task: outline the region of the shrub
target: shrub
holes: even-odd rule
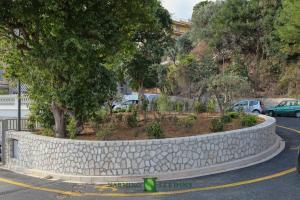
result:
[[[241,124],[243,127],[247,127],[254,126],[257,122],[257,117],[254,115],[249,115],[245,114],[247,115],[242,115],[241,118]]]
[[[35,101],[31,103],[29,108],[30,110],[32,120],[33,120],[39,123],[42,127],[50,129],[52,129],[55,123],[53,114],[51,111],[51,104],[46,102],[40,101]]]
[[[191,114],[187,117],[182,119],[178,119],[177,124],[178,126],[186,128],[192,128],[195,123],[197,119],[197,116],[193,114]]]
[[[76,135],[76,121],[73,117],[68,120],[68,125],[67,123],[66,129],[68,132],[70,139],[75,139]]]
[[[110,136],[111,136],[113,129],[115,129],[115,125],[112,123],[107,123],[109,124],[104,124],[101,128],[101,129],[96,132],[96,137],[100,139],[105,139]]]
[[[221,119],[224,124],[229,123],[233,120],[232,119],[228,114],[225,114],[225,115],[221,117]]]
[[[49,128],[44,128],[42,132],[42,135],[50,137],[54,137],[55,134],[54,133],[53,129]]]
[[[175,111],[180,113],[181,112],[183,111],[184,103],[181,101],[176,101],[175,104]]]
[[[193,106],[194,112],[199,113],[197,114],[202,113],[206,112],[206,107],[204,103],[203,105],[203,103],[199,101],[195,101],[193,104]]]
[[[207,102],[207,111],[211,113],[215,112],[216,110],[216,104],[215,100],[211,99]]]
[[[34,116],[33,115],[29,115],[28,119],[27,128],[31,131],[33,131],[35,128],[36,120]]]
[[[92,119],[92,121],[96,123],[96,124],[100,123],[104,123],[104,122],[108,121],[109,116],[107,115],[109,115],[108,111],[104,108],[99,109],[97,112],[96,111]]]
[[[155,122],[150,123],[146,129],[146,131],[148,135],[149,138],[159,139],[164,137],[163,130],[160,123],[157,121],[153,121]]]
[[[224,125],[223,121],[219,118],[214,118],[216,119],[212,119],[210,123],[210,127],[209,127],[212,132],[218,132],[223,131],[224,127]]]
[[[230,118],[235,119],[239,117],[239,113],[235,112],[228,112],[227,114]]]
[[[129,115],[127,119],[127,123],[128,127],[133,128],[138,126],[137,113],[136,109],[131,115]]]
[[[167,112],[172,110],[172,103],[167,95],[162,95],[157,99],[156,104],[157,102],[157,109],[160,113]]]

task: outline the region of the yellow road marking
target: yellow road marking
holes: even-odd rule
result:
[[[300,134],[300,130],[295,129],[283,126],[277,125],[276,124],[277,127],[289,130],[293,131]]]
[[[205,191],[212,190],[229,188],[241,186],[260,182],[268,180],[286,175],[292,173],[296,171],[296,168],[293,168],[286,170],[270,175],[258,178],[243,181],[226,184],[220,185],[189,189],[174,191],[161,192],[151,193],[83,193],[70,191],[66,191],[62,190],[35,186],[28,184],[10,180],[8,179],[0,178],[0,182],[1,182],[29,189],[42,191],[54,193],[71,196],[94,196],[115,197],[124,197],[145,196],[158,196],[169,195],[182,194],[190,192]]]
[[[100,186],[96,186],[95,188],[101,191],[105,191],[110,190],[113,192],[116,192],[118,189],[115,187],[108,185],[98,185]]]

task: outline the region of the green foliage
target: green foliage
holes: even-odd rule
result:
[[[37,121],[43,128],[53,129],[54,123],[54,118],[52,113],[50,109],[50,104],[46,102],[39,101],[35,101],[30,104],[29,109],[31,114],[30,115],[30,121],[31,125],[33,123],[34,125]]]
[[[155,17],[151,25],[141,25],[134,36],[133,40],[137,43],[137,47],[135,51],[133,56],[128,56],[123,58],[120,63],[121,67],[129,78],[131,87],[139,91],[139,100],[142,100],[143,87],[144,88],[156,87],[158,82],[158,76],[156,67],[160,64],[161,58],[164,54],[164,49],[168,46],[171,39],[171,23],[172,23],[170,15],[166,9],[165,9],[158,3],[153,9]]]
[[[245,114],[241,116],[241,125],[244,127],[250,127],[256,125],[257,121],[257,116],[253,115],[249,115]]]
[[[300,25],[300,4],[298,0],[285,0],[283,1],[282,2],[282,8],[278,13],[278,17],[276,23],[276,29],[279,36],[281,40],[282,50],[289,55],[293,56],[298,54],[298,58],[299,58],[300,50],[300,33],[299,29]]]
[[[188,128],[192,128],[195,123],[197,119],[197,116],[193,114],[191,114],[187,117],[178,119],[177,124],[180,127]]]
[[[105,140],[106,139],[112,135],[112,131],[115,129],[115,125],[112,123],[109,123],[102,125],[101,129],[97,130],[96,133],[96,137],[99,139]]]
[[[188,33],[185,34],[179,37],[176,41],[176,46],[179,54],[183,55],[184,54],[188,54],[193,48],[193,46],[192,42],[190,38],[190,34]]]
[[[137,111],[135,111],[127,117],[127,123],[128,127],[133,128],[138,126]]]
[[[183,112],[184,103],[181,101],[176,101],[175,104],[175,111],[179,113],[182,112]]]
[[[109,118],[108,114],[109,114],[107,110],[108,109],[106,109],[103,107],[100,108],[100,109],[96,111],[92,119],[94,122],[99,123],[103,123],[108,121],[108,116]]]
[[[138,0],[132,0],[128,2],[105,0],[99,3],[90,0],[73,2],[55,1],[40,1],[32,3],[25,1],[0,1],[0,40],[10,44],[6,47],[0,41],[0,50],[4,50],[4,62],[8,65],[6,71],[12,78],[20,78],[29,88],[29,93],[31,100],[49,102],[56,107],[53,112],[74,113],[77,121],[86,121],[92,117],[94,113],[116,90],[115,74],[111,69],[121,58],[130,56],[138,50],[136,43],[146,41],[144,35],[150,35],[159,29],[164,34],[171,21],[168,12],[163,9],[159,1],[153,0],[142,2]],[[57,123],[64,120],[56,119],[57,137],[65,137],[65,123]],[[152,39],[159,42],[162,34]],[[63,118],[64,115],[54,115],[58,118]],[[143,45],[149,49],[149,45]],[[152,51],[146,51],[144,55]]]
[[[232,101],[233,100],[244,95],[248,95],[250,87],[248,81],[244,78],[236,75],[230,74],[220,74],[216,76],[211,78],[211,82],[209,84],[208,91],[216,97],[221,113],[224,114],[224,110],[229,106]]]
[[[221,121],[225,124],[232,122],[232,119],[230,115],[226,114],[221,117]]]
[[[29,114],[27,121],[28,121],[27,126],[27,128],[31,131],[33,131],[35,129],[36,125],[36,121],[35,117],[31,114],[30,116]]]
[[[43,136],[54,137],[55,134],[54,133],[53,129],[49,128],[43,128],[42,133]]]
[[[70,119],[69,117],[68,123],[66,127],[66,129],[70,138],[71,139],[75,139],[76,137],[76,118],[75,120],[72,116]]]
[[[194,110],[197,114],[206,112],[206,105],[203,103],[199,101],[195,101],[193,104],[193,108]]]
[[[157,105],[157,110],[161,113],[167,112],[172,110],[172,103],[170,99],[167,95],[163,94],[159,96],[156,101]]]
[[[156,120],[152,122],[151,122],[146,129],[146,131],[148,135],[149,138],[159,139],[164,138],[164,133],[163,128],[162,128],[160,123]]]
[[[219,118],[216,118],[212,119],[210,123],[210,127],[209,127],[212,132],[219,132],[224,130],[224,122]]]
[[[216,103],[214,99],[209,99],[209,101],[207,103],[207,110],[209,113],[213,113],[216,112]]]
[[[239,113],[237,112],[227,112],[226,115],[233,119],[237,119],[239,117]]]

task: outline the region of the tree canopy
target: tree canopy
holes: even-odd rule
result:
[[[50,105],[55,119],[55,131],[57,137],[64,137],[66,132],[64,115],[68,114],[80,121],[85,121],[106,99],[110,92],[117,89],[111,69],[111,63],[120,56],[134,52],[136,48],[136,36],[139,30],[143,27],[150,29],[157,23],[157,11],[161,6],[157,0],[146,1],[142,0],[122,1],[113,0],[95,1],[82,1],[78,0],[64,1],[53,0],[45,1],[19,1],[9,0],[0,2],[0,39],[9,43],[9,47],[1,46],[6,52],[5,61],[8,65],[7,70],[11,77],[18,78],[29,86],[29,95],[32,100],[45,102]]]

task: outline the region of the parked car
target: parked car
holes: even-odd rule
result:
[[[298,118],[300,118],[300,100],[285,100],[287,101],[283,101],[276,106],[269,108],[266,112],[267,115],[272,116],[295,116]]]
[[[235,111],[239,111],[241,110],[248,113],[252,113],[259,114],[263,113],[264,109],[264,105],[263,105],[262,101],[253,99],[244,99],[246,100],[241,100],[233,104],[232,109]]]
[[[120,102],[115,102],[113,105],[113,110],[127,109],[131,106],[129,105],[134,105],[139,103],[138,96],[137,94],[133,94],[131,95],[125,95],[123,96],[123,100]],[[149,102],[151,102],[158,98],[159,96],[159,94],[155,94],[145,93],[144,95],[146,100]]]
[[[115,110],[128,109],[131,105],[135,105],[138,104],[138,100],[128,100],[120,103],[116,103],[118,104],[113,105],[113,110]]]

